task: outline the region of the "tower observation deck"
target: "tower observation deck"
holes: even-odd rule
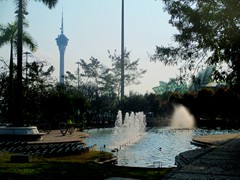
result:
[[[62,18],[61,29],[60,27],[61,31],[61,34],[56,38],[56,42],[59,49],[60,55],[60,61],[59,82],[62,84],[64,84],[64,56],[66,48],[66,47],[68,44],[69,39],[64,35],[63,30],[63,12],[62,14]]]

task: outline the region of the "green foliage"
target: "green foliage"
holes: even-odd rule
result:
[[[81,74],[82,77],[86,77],[87,79],[87,80],[86,84],[91,83],[96,83],[97,85],[99,84],[99,80],[100,74],[102,74],[104,71],[104,67],[100,62],[99,60],[93,57],[92,57],[88,60],[90,60],[90,63],[87,64],[82,58],[79,63],[82,68],[84,73]]]
[[[132,112],[147,112],[147,102],[143,95],[131,94],[128,98],[124,98],[122,104],[121,103],[122,107],[122,111],[126,113],[127,112],[131,113]]]
[[[227,119],[230,121],[238,121],[239,110],[238,108],[240,104],[240,98],[239,94],[228,88],[222,88],[224,87],[220,88],[215,92],[215,93],[213,97],[215,104],[215,109],[216,117]]]
[[[144,96],[145,100],[146,98],[147,103],[145,108],[147,108],[145,112],[148,113],[148,112],[152,112],[155,117],[159,114],[160,108],[160,104],[161,100],[160,96],[152,93],[148,94],[147,92]]]
[[[15,51],[17,48],[17,36],[18,30],[17,21],[16,21],[12,23],[8,23],[7,26],[3,25],[0,25],[0,47],[6,45],[6,44],[10,44],[11,48],[14,47]],[[37,43],[35,42],[34,41],[30,34],[26,31],[23,31],[23,45],[29,48],[32,52],[36,51],[37,47]],[[29,26],[28,23],[24,22],[23,21],[23,25],[24,29],[28,27]]]
[[[97,59],[93,57],[90,58],[90,63],[85,62],[85,60],[80,59],[79,63],[84,72],[80,74],[82,78],[84,80],[86,85],[96,86],[99,90],[98,94],[106,95],[115,93],[118,95],[120,94],[121,72],[121,65],[120,60],[121,58],[115,51],[113,55],[108,51],[109,55],[109,59],[110,58],[112,62],[112,66],[111,67],[107,67],[104,65]],[[138,67],[139,59],[131,62],[130,57],[130,52],[125,51],[125,57],[124,61],[125,71],[125,86],[128,86],[134,84],[140,84],[139,80],[142,76],[142,75],[146,73],[146,70],[140,69]]]
[[[185,69],[190,71],[197,67],[200,62],[210,65],[220,64],[223,62],[227,63],[228,67],[231,71],[223,71],[224,76],[221,78],[225,78],[229,84],[239,86],[240,78],[240,36],[239,20],[240,16],[239,10],[240,6],[240,2],[235,0],[222,0],[210,1],[188,0],[163,0],[165,5],[164,10],[170,14],[170,18],[169,23],[177,29],[178,33],[174,35],[174,39],[177,44],[176,46],[170,46],[166,47],[162,46],[157,46],[155,54],[150,58],[155,61],[159,60],[169,65],[183,62]]]
[[[198,117],[200,117],[204,119],[209,119],[213,120],[214,116],[214,110],[213,112],[214,103],[213,99],[214,91],[212,89],[204,88],[200,90],[197,95],[197,105],[199,109],[198,113]]]
[[[139,59],[132,61],[130,59],[130,52],[125,49],[124,56],[124,68],[125,66],[124,73],[124,78],[125,86],[128,86],[134,84],[138,84],[140,83],[138,79],[142,77],[146,72],[146,70],[138,68]],[[109,50],[108,52],[109,54],[109,58],[111,59],[113,68],[111,70],[113,73],[116,80],[116,83],[118,83],[120,88],[121,76],[121,56],[117,54],[116,50],[112,55]],[[120,91],[119,89],[118,91]]]
[[[90,58],[90,63],[86,63],[82,58],[79,62],[79,65],[82,67],[83,71],[83,72],[81,75],[82,79],[86,81],[81,81],[87,86],[95,86],[97,87],[99,91],[98,93],[107,95],[107,94],[111,95],[112,94],[116,91],[116,85],[114,76],[111,72],[109,68],[105,67],[99,60],[93,57]]]

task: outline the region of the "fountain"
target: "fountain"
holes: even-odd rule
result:
[[[30,141],[36,141],[41,140],[41,139],[44,134],[39,132],[36,126],[26,127],[10,127],[3,125],[5,126],[0,126],[0,141],[4,140],[4,141],[9,140],[13,140]]]
[[[185,151],[196,149],[197,147],[190,143],[193,136],[206,135],[213,134],[234,133],[234,131],[212,130],[195,128],[195,121],[193,117],[184,106],[175,106],[175,111],[172,116],[171,121],[171,126],[159,126],[153,127],[146,132],[146,124],[145,117],[143,113],[130,114],[126,113],[124,121],[120,110],[118,113],[114,128],[103,128],[86,130],[86,132],[90,134],[89,138],[85,138],[88,145],[97,145],[98,150],[105,151],[110,151],[117,147],[117,151],[113,152],[117,157],[119,166],[146,167],[156,167],[155,164],[160,162],[162,167],[175,167],[175,157]]]
[[[193,116],[185,106],[181,105],[176,105],[178,106],[174,106],[174,110],[175,109],[171,119],[171,123],[170,126],[177,129],[194,129],[195,127],[195,120]]]
[[[125,114],[125,117],[123,121],[122,113],[119,109],[113,133],[112,147],[110,148],[117,149],[121,149],[122,147],[134,142],[135,142],[140,139],[141,135],[145,132],[146,126],[146,120],[145,116],[143,112],[136,112],[138,113],[131,112],[130,114],[128,113]]]

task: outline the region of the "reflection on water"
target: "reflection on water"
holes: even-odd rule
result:
[[[155,127],[144,133],[139,140],[126,145],[121,147],[117,152],[113,152],[118,158],[118,165],[121,166],[146,167],[150,167],[156,162],[160,161],[164,167],[171,167],[175,166],[175,156],[182,152],[193,149],[198,148],[190,143],[192,137],[197,135],[218,134],[228,133],[228,131],[214,130],[204,130],[200,129],[190,130],[185,129],[183,130],[179,129],[179,130],[170,129],[169,127]],[[111,152],[111,148],[114,143],[114,140],[117,139],[113,133],[113,128],[106,128],[104,129],[99,129],[85,130],[90,134],[90,138],[86,138],[86,143],[91,146],[91,145],[96,144],[99,150],[102,150]],[[106,148],[103,148],[105,144]]]

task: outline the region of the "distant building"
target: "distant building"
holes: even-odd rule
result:
[[[176,83],[178,82],[173,79],[168,82],[160,81],[159,82],[159,86],[154,87],[152,88],[155,93],[156,94],[160,95],[165,93],[166,92],[177,92],[181,94],[182,94],[189,90],[188,89],[187,84],[185,82],[181,83]]]
[[[64,84],[64,57],[66,46],[68,45],[68,41],[69,39],[64,35],[63,30],[63,12],[62,14],[62,18],[61,29],[60,27],[61,31],[61,34],[56,38],[56,42],[58,46],[60,54],[60,69],[59,82],[62,84]]]

